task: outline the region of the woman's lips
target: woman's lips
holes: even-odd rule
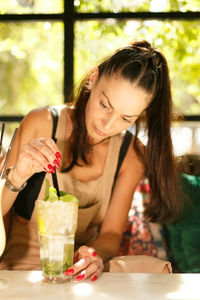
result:
[[[102,131],[98,130],[95,126],[95,131],[98,135],[102,136],[106,136],[105,135]]]

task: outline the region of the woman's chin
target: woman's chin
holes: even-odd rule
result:
[[[103,137],[105,138],[101,138],[97,139],[97,138],[92,140],[92,145],[96,145],[104,143],[104,145],[107,141],[108,143],[109,137]]]

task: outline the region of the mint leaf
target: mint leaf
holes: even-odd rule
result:
[[[49,196],[49,190],[50,186],[49,181],[48,179],[44,180],[46,181],[45,193],[44,197],[44,201],[48,200]]]
[[[59,200],[58,198],[56,189],[53,187],[49,187],[49,196],[48,201],[53,202]]]

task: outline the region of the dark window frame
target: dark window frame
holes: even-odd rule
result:
[[[75,12],[74,0],[64,0],[64,12],[55,14],[10,14],[0,15],[0,22],[17,22],[40,21],[59,21],[63,22],[64,26],[64,99],[68,99],[69,91],[70,93],[69,87],[72,87],[73,83],[74,69],[74,25],[76,21],[97,20],[110,18],[120,20],[129,20],[140,19],[145,20],[149,19],[156,20],[200,20],[200,12],[128,12],[114,13],[110,12],[94,13],[81,13]],[[4,116],[0,115],[0,122],[20,122],[24,116],[10,116],[8,115]],[[185,121],[200,121],[200,114],[198,115],[190,115],[184,116]]]

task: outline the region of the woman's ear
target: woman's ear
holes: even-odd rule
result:
[[[89,79],[89,84],[90,88],[93,87],[97,80],[99,75],[99,71],[98,66],[97,69],[96,67],[90,76]]]

